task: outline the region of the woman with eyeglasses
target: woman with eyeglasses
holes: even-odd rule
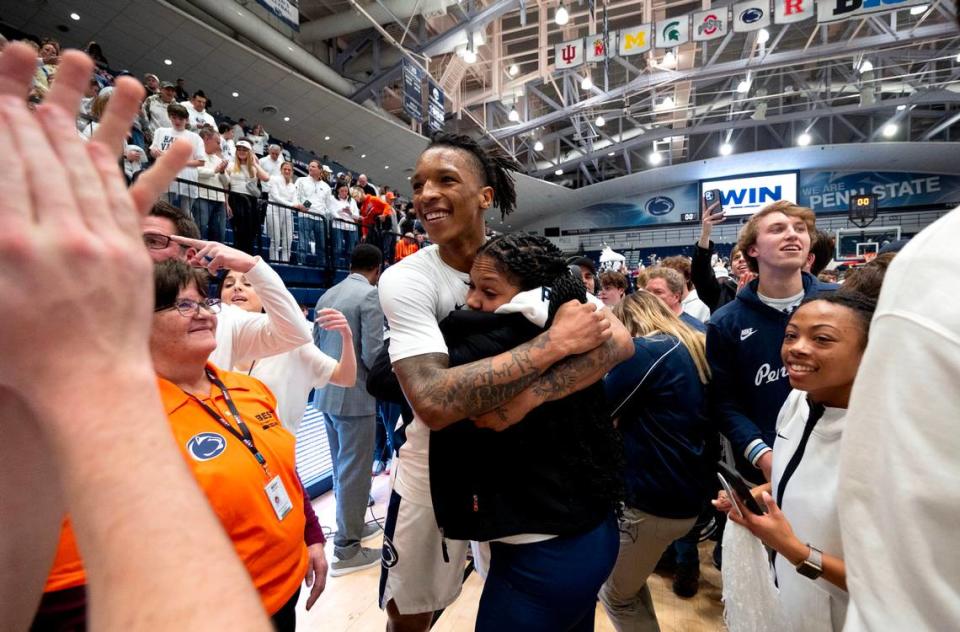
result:
[[[305,530],[310,527],[304,504],[304,493],[295,468],[295,439],[278,420],[275,396],[262,382],[250,376],[221,369],[206,361],[216,345],[217,314],[221,301],[206,296],[207,274],[175,260],[155,265],[155,308],[150,339],[151,354],[170,426],[187,462],[246,567],[277,630],[295,630],[295,608],[304,577],[314,588],[306,605],[310,609],[325,584],[326,566],[322,544],[313,545],[310,552],[305,544]]]

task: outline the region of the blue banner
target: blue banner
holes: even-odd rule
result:
[[[257,0],[258,3],[267,10],[293,29],[299,32],[299,0]]]
[[[423,122],[423,100],[422,96],[423,74],[422,70],[406,59],[405,58],[402,62],[403,92],[403,109],[412,119],[418,123]]]
[[[873,193],[877,196],[878,210],[960,203],[960,176],[948,175],[937,175],[903,172],[809,172],[800,174],[798,204],[812,208],[817,213],[836,213],[849,211],[849,196]]]
[[[582,226],[592,228],[622,228],[663,224],[673,224],[683,222],[682,213],[696,213],[699,218],[699,187],[697,182],[658,191],[591,205],[581,210]]]

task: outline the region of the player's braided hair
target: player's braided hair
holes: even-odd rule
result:
[[[546,238],[525,233],[512,233],[491,238],[477,251],[477,257],[484,256],[492,259],[498,271],[506,275],[512,283],[524,291],[543,286],[552,287],[559,276],[570,276],[561,250]]]
[[[494,191],[493,205],[501,210],[501,218],[507,217],[516,207],[516,196],[515,183],[510,171],[519,171],[520,165],[513,159],[497,147],[486,149],[482,147],[473,139],[465,135],[440,132],[433,136],[428,148],[439,147],[449,147],[462,150],[471,155],[482,177],[484,186],[491,186]]]

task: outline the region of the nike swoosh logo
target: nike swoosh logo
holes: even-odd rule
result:
[[[742,330],[740,334],[740,338],[742,342],[743,341],[747,339],[757,332],[756,331],[755,329],[748,329],[746,330]]]

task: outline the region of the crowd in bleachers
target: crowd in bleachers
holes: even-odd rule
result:
[[[835,283],[819,280],[833,253],[811,210],[783,200],[762,208],[744,224],[727,267],[713,257],[710,230],[724,215],[706,207],[694,258],[669,257],[635,274],[563,253],[546,238],[525,234],[490,235],[484,215],[495,207],[504,219],[517,205],[512,159],[463,135],[438,134],[418,159],[411,179],[414,215],[397,211],[395,195],[313,160],[299,179],[262,129],[234,131],[207,123],[203,93],[165,106],[170,125],[146,126],[142,145],[128,129],[145,88],[121,76],[95,96],[89,78],[107,65],[46,41],[38,50],[10,44],[0,57],[0,163],[17,176],[0,205],[0,294],[7,319],[0,341],[0,406],[6,425],[2,525],[3,628],[53,630],[91,627],[294,630],[303,582],[309,610],[333,577],[380,564],[379,600],[391,630],[424,630],[459,596],[470,541],[484,584],[475,625],[480,632],[592,630],[598,599],[617,630],[659,629],[647,579],[657,565],[674,567],[674,592],[687,598],[698,591],[699,538],[708,522],[718,524],[712,562],[722,569],[728,630],[948,629],[958,617],[959,554],[949,546],[957,504],[957,294],[953,276],[960,209],[920,234],[900,254],[885,253]],[[295,431],[315,387],[333,454],[337,519],[332,558],[294,463]],[[290,260],[286,211],[319,223],[296,222],[300,253],[347,253],[348,276],[322,294],[311,325],[267,259]],[[381,529],[364,522],[372,464],[389,460],[394,472],[381,550],[362,546]],[[373,450],[378,413],[395,443],[386,455]],[[85,86],[96,125],[75,124]],[[268,216],[278,226],[265,249],[258,228]],[[225,218],[232,220],[234,248],[210,237],[225,237]],[[146,146],[155,164],[137,173]]]

